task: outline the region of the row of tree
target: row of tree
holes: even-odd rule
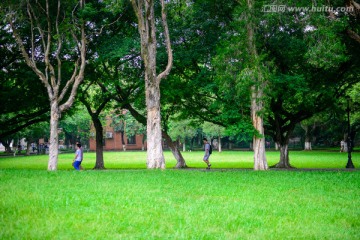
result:
[[[306,12],[302,11],[266,12],[263,7],[270,5],[272,1],[236,0],[227,1],[185,0],[158,1],[152,0],[93,1],[57,0],[22,0],[17,2],[5,1],[1,4],[2,21],[1,26],[1,97],[0,140],[35,123],[50,120],[50,147],[48,170],[56,170],[58,151],[58,125],[61,118],[72,111],[71,107],[75,101],[81,102],[86,108],[96,129],[97,161],[95,168],[105,168],[102,153],[102,139],[103,127],[99,117],[106,108],[127,109],[137,121],[147,127],[147,168],[166,168],[161,141],[165,139],[178,162],[177,167],[185,167],[186,163],[169,132],[170,124],[175,121],[210,122],[226,128],[230,135],[252,137],[254,150],[254,170],[268,170],[265,154],[265,135],[269,135],[280,146],[281,156],[277,167],[291,168],[288,147],[290,137],[297,125],[315,116],[328,117],[329,121],[336,115],[344,115],[343,106],[346,101],[359,102],[360,5],[353,0],[317,1],[316,6],[349,7],[349,11]],[[353,140],[359,127],[357,105],[353,104],[353,124],[351,136]],[[309,1],[276,1],[279,5],[308,7]]]

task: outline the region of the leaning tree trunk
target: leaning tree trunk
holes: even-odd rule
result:
[[[51,108],[50,129],[50,138],[49,140],[50,144],[49,149],[49,153],[48,170],[53,171],[53,170],[57,170],[58,158],[58,127],[60,116],[60,112],[58,102],[53,100],[51,103]]]
[[[173,142],[170,136],[164,131],[163,132],[163,136],[172,152],[173,155],[177,161],[175,168],[187,168],[187,166],[185,160],[176,145],[176,142]]]
[[[101,122],[98,117],[94,116],[92,120],[93,120],[95,130],[96,134],[96,161],[94,169],[101,170],[101,169],[105,169],[104,165],[103,150],[103,128]]]

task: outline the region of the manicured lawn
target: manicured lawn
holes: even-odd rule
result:
[[[184,154],[189,165],[196,169],[184,170],[171,170],[175,163],[170,153],[166,153],[168,171],[140,169],[145,167],[145,152],[107,152],[105,156],[105,166],[111,170],[99,171],[88,170],[94,166],[95,157],[94,153],[86,153],[84,163],[87,170],[79,172],[71,169],[72,154],[60,155],[58,172],[46,172],[47,156],[0,158],[0,239],[360,239],[360,171],[315,170],[309,171],[277,171],[257,172],[250,170],[236,170],[232,168],[252,168],[252,154],[248,152],[233,152],[213,153],[212,158],[214,166],[220,169],[205,171],[200,152],[188,152]],[[291,158],[294,165],[303,168],[332,168],[343,167],[347,160],[345,154],[330,152],[291,152]],[[277,163],[278,152],[269,152],[267,156],[270,163]],[[359,167],[359,155],[355,152],[354,157],[355,166]]]
[[[348,158],[347,153],[343,153],[332,151],[290,151],[290,157],[291,163],[294,167],[301,168],[345,168]],[[146,152],[128,152],[105,152],[104,157],[105,167],[108,169],[146,169]],[[248,151],[225,151],[223,152],[213,152],[210,159],[213,168],[253,168],[253,153]],[[47,169],[48,155],[36,155],[27,157],[22,156],[18,157],[12,157],[0,158],[0,169]],[[199,151],[195,152],[185,152],[183,155],[189,167],[194,168],[203,168],[206,166],[202,161],[203,153]],[[63,170],[72,169],[71,163],[75,154],[59,154],[59,160],[58,169]],[[92,152],[88,153],[84,153],[84,157],[83,166],[87,169],[92,169],[95,165],[95,153]],[[279,160],[279,152],[271,151],[266,154],[269,165],[275,165]],[[176,162],[171,152],[165,152],[165,156],[167,168],[173,168]],[[355,167],[360,167],[360,153],[356,152],[351,154]]]

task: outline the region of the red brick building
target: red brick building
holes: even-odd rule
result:
[[[111,119],[112,118],[108,117],[106,122],[106,126],[104,126],[103,140],[104,150],[125,150],[123,149],[130,150],[146,150],[146,142],[143,140],[144,136],[139,134],[134,136],[130,136],[128,137],[125,132],[117,131],[115,131],[113,127],[111,125]],[[92,135],[89,140],[89,147],[91,151],[96,151],[95,130],[93,126],[92,125],[91,130]]]

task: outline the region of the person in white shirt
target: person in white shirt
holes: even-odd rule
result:
[[[76,143],[77,149],[75,153],[75,159],[73,161],[73,165],[72,163],[73,167],[77,170],[81,170],[82,154],[81,144],[79,142],[77,145]]]

